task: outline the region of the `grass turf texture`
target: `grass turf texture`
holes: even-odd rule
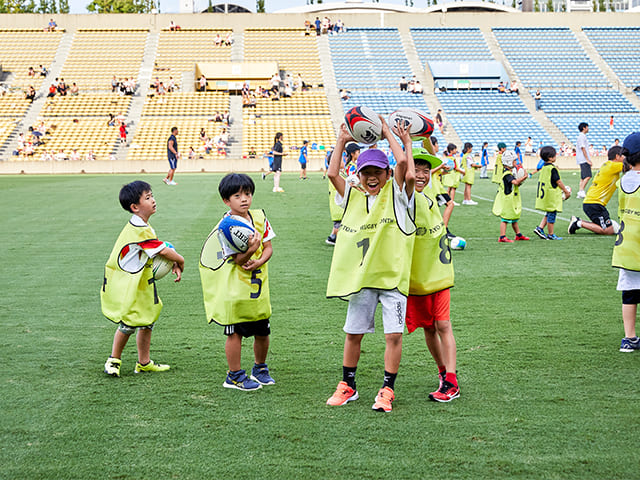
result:
[[[419,331],[406,337],[392,414],[373,413],[371,405],[382,382],[383,332],[365,336],[357,379],[361,400],[333,409],[324,404],[340,379],[346,303],[324,297],[332,249],[323,242],[330,231],[326,184],[317,173],[304,183],[292,175],[283,175],[284,194],[271,193],[272,181],[256,179],[255,207],[264,208],[277,234],[270,270],[273,311],[271,349],[268,362],[277,384],[251,394],[222,388],[226,370],[222,327],[206,324],[197,267],[200,246],[225,209],[216,191],[220,175],[177,175],[178,187],[164,186],[161,175],[1,177],[3,268],[0,320],[2,339],[0,458],[2,479],[329,478],[346,475],[353,478],[506,478],[575,479],[637,478],[637,417],[634,406],[640,398],[637,387],[639,355],[617,352],[622,332],[619,293],[615,291],[617,273],[610,265],[613,237],[599,237],[583,230],[569,238],[566,219],[582,210],[575,197],[566,202],[557,231],[564,241],[543,241],[532,235],[541,215],[524,210],[520,226],[531,242],[497,244],[499,220],[489,212],[496,188],[488,180],[478,180],[472,191],[480,205],[455,207],[450,230],[468,240],[467,250],[453,253],[457,285],[452,291],[452,319],[457,341],[461,397],[449,404],[430,403],[426,397],[437,385],[436,370]],[[172,365],[169,373],[134,375],[135,343],[132,338],[123,355],[122,379],[109,378],[101,372],[111,347],[115,326],[100,314],[99,293],[105,260],[128,216],[116,201],[121,184],[139,178],[151,182],[159,207],[151,222],[161,238],[173,242],[188,262],[182,283],[161,279],[158,288],[165,306],[152,339],[152,359]],[[536,180],[526,181],[522,189],[524,207],[533,208]],[[251,368],[251,341],[244,341],[243,368]],[[577,191],[578,176],[564,172],[563,179]],[[615,198],[609,211],[616,212]]]

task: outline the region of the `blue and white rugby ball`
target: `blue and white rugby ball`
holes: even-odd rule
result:
[[[465,248],[467,243],[465,239],[461,237],[455,236],[457,237],[452,238],[450,243],[451,249],[456,250],[464,250]]]
[[[218,229],[222,234],[230,247],[238,253],[243,253],[247,251],[250,238],[254,234],[255,230],[249,222],[241,217],[234,215],[230,215],[223,218],[219,224]]]

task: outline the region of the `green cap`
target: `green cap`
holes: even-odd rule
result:
[[[413,148],[412,153],[414,160],[420,160],[427,161],[430,165],[431,169],[438,167],[442,162],[442,160],[435,156],[430,154],[426,149],[420,147],[418,148]]]
[[[498,149],[507,148],[507,145],[503,142],[501,142],[497,144]]]

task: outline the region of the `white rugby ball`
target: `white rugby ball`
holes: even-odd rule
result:
[[[345,124],[352,138],[358,143],[366,145],[372,145],[376,143],[381,139],[382,133],[382,123],[376,112],[370,108],[363,106],[357,106],[348,110],[345,115]]]
[[[388,121],[389,126],[392,127],[399,124],[404,124],[405,127],[411,123],[410,132],[412,140],[422,140],[429,137],[433,132],[434,125],[432,120],[424,113],[416,109],[405,107],[397,110],[390,114]]]
[[[562,194],[562,198],[563,200],[567,200],[567,198],[569,198],[565,193],[564,191]],[[572,192],[571,187],[567,185],[566,184],[566,188],[569,192],[570,195]]]
[[[456,250],[464,250],[466,246],[467,243],[465,239],[461,237],[455,236],[457,237],[452,238],[450,242],[451,249]]]
[[[514,171],[513,173],[517,180],[519,180],[528,175],[525,169],[521,167],[518,168],[514,169]]]
[[[240,216],[232,215],[228,215],[222,219],[218,227],[218,229],[222,234],[230,247],[237,253],[243,253],[247,251],[250,238],[254,234],[255,230],[249,222]]]
[[[156,280],[162,279],[162,278],[172,271],[174,262],[165,257],[160,255],[156,255],[153,259],[152,269],[154,278]],[[169,248],[176,249],[170,243],[165,242],[167,247]]]

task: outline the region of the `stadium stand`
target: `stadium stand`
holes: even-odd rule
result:
[[[154,70],[152,74],[153,79],[157,78],[166,85],[171,76],[177,84],[182,85],[183,81],[182,77],[185,72],[193,73],[195,62],[230,61],[231,46],[225,45],[224,41],[220,46],[215,45],[216,35],[220,35],[223,40],[231,33],[232,29],[182,29],[178,31],[172,31],[165,29],[159,33],[158,44]]]
[[[410,28],[411,34],[422,65],[431,60],[453,61],[458,60],[493,60],[493,57],[479,28]]]
[[[142,61],[148,30],[136,29],[109,29],[107,30],[79,29],[75,34],[70,52],[60,75],[67,83],[76,82],[81,90],[111,90],[111,80],[114,75],[119,79],[132,78],[138,78],[140,66]]]
[[[600,112],[621,113],[638,113],[638,109],[618,91],[614,90],[542,90],[542,109],[547,113],[577,113],[581,112],[588,113]],[[534,92],[530,92],[534,96]]]
[[[640,27],[619,27],[583,27],[583,30],[600,55],[627,87],[636,87],[640,86],[640,64],[638,60],[640,57]]]
[[[109,114],[117,115],[128,110],[130,102],[130,96],[106,94],[81,94],[77,96],[56,96],[46,101],[45,105],[39,114],[43,117],[69,117],[73,118],[82,117],[101,117],[107,118]]]
[[[638,131],[640,123],[640,114],[614,114],[614,126],[612,130],[609,125],[610,119],[610,114],[549,114],[548,116],[553,123],[574,143],[579,132],[577,127],[579,123],[584,122],[589,124],[588,140],[595,148],[600,149],[604,144],[608,148],[614,144],[614,141],[617,137],[621,142],[631,132]]]
[[[496,114],[497,111],[503,114],[511,114],[515,113],[522,114],[528,113],[528,109],[517,94],[511,93],[501,93],[495,90],[449,90],[445,92],[437,92],[436,94],[445,112],[449,114],[458,113],[477,113]]]
[[[1,29],[0,34],[0,58],[3,70],[12,74],[11,87],[24,88],[31,85],[37,90],[45,78],[41,76],[38,67],[42,65],[49,70],[62,36],[63,32],[59,31],[53,32],[45,32],[41,30],[25,29]],[[28,76],[29,67],[33,68],[37,75]]]
[[[15,119],[22,117],[30,104],[30,101],[26,99],[23,93],[17,92],[12,93],[8,93],[4,95],[0,95],[0,115],[4,120],[8,117]]]
[[[500,27],[492,29],[501,48],[523,84],[527,89],[548,88],[605,88],[611,86],[603,74],[590,59],[570,29],[561,27],[555,28],[517,28]]]
[[[397,29],[393,28],[355,28],[339,35],[330,36],[329,41],[336,80],[338,88],[351,89],[373,89],[396,88],[402,75],[411,80],[413,73],[410,67]]]

